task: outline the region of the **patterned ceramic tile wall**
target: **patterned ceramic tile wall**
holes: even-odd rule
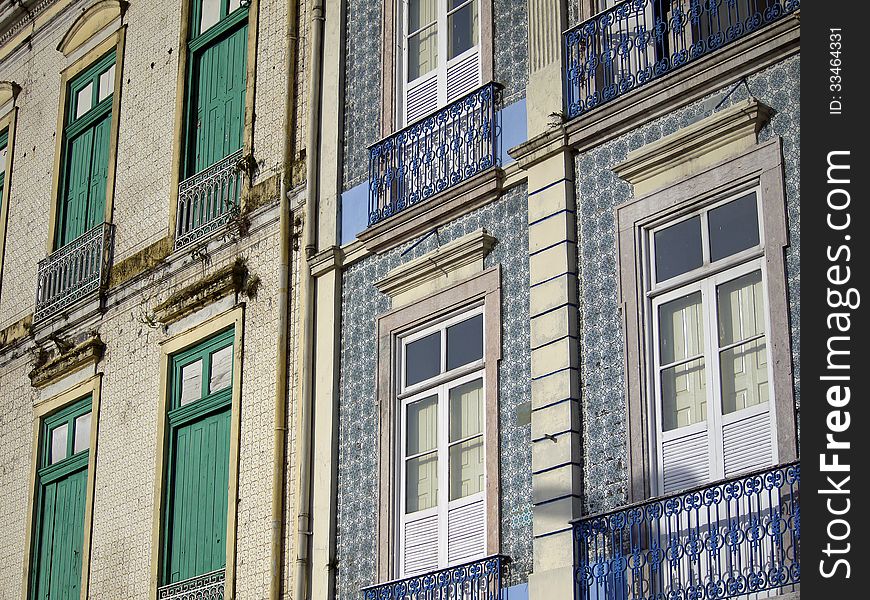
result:
[[[346,43],[343,190],[348,190],[368,178],[368,146],[380,139],[381,125],[381,53],[382,1],[353,0],[347,3],[347,20]],[[494,80],[505,85],[504,104],[508,105],[524,97],[528,78],[527,25],[527,0],[493,0],[494,23],[493,27],[494,67]]]
[[[585,512],[596,512],[625,503],[627,498],[626,411],[624,397],[623,340],[618,310],[614,207],[632,197],[630,185],[613,175],[611,168],[625,159],[628,152],[658,139],[709,115],[714,105],[703,99],[576,157],[580,267],[582,378],[585,473]],[[748,86],[754,96],[775,110],[774,116],[758,136],[761,142],[776,136],[783,137],[788,228],[790,243],[786,256],[796,406],[799,410],[800,376],[799,294],[800,289],[799,247],[800,239],[799,184],[799,101],[800,59],[797,55],[748,78]],[[730,104],[748,97],[747,89],[740,85],[729,98]],[[726,89],[712,95],[721,98]]]
[[[443,244],[483,227],[499,240],[486,260],[487,268],[500,263],[502,270],[502,357],[499,374],[502,511],[502,551],[516,560],[511,575],[513,582],[525,581],[531,566],[531,473],[530,426],[517,424],[517,407],[530,401],[530,350],[528,304],[527,196],[524,186],[509,191],[502,199],[462,217],[439,230],[437,240],[433,235],[402,256],[413,241],[380,256],[370,257],[350,267],[344,276],[343,308],[341,397],[339,411],[339,460],[337,546],[337,599],[358,598],[358,589],[375,582],[377,545],[378,483],[377,473],[378,453],[379,410],[375,392],[377,345],[376,316],[390,309],[389,299],[377,291],[373,284],[390,270],[433,249],[439,241]]]

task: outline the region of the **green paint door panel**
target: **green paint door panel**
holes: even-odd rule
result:
[[[192,94],[194,105],[190,113],[194,121],[190,137],[192,146],[188,154],[188,176],[201,171],[241,148],[243,144],[243,127],[246,79],[247,25],[243,25],[226,36],[196,52],[193,57]]]
[[[80,596],[84,517],[87,475],[87,468],[83,468],[70,474],[41,486],[40,527],[35,569],[35,600],[77,600]]]
[[[224,567],[226,559],[225,544],[227,511],[230,426],[230,408],[219,411],[174,429],[171,449],[173,458],[169,513],[171,520],[169,530],[166,583],[174,583]]]
[[[62,198],[57,247],[62,247],[75,239],[104,220],[108,164],[109,136],[111,124],[110,114],[106,116],[69,139],[67,144],[65,188]]]

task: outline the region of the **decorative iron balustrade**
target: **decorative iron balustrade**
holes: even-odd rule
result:
[[[782,18],[800,9],[800,0],[625,0],[564,33],[566,60],[564,77],[568,118],[573,118],[672,72]]]
[[[157,595],[158,600],[223,600],[225,587],[225,572],[223,568],[209,573],[178,582],[159,587]]]
[[[361,590],[363,600],[500,600],[502,596],[502,583],[505,571],[510,560],[507,556],[494,555],[486,558],[460,565],[412,577],[367,587]]]
[[[700,600],[732,598],[754,594],[798,584],[800,580],[800,466],[795,462],[672,495],[642,502],[608,513],[574,521],[575,600],[640,600],[659,599]]]
[[[238,213],[242,176],[239,166],[243,153],[241,149],[188,178],[179,184],[176,222],[175,249],[182,248],[210,235],[224,226]]]
[[[497,106],[500,102],[501,86],[495,83],[488,83],[432,114],[385,138],[369,147],[369,226],[373,225],[497,165],[498,161],[496,114]]]
[[[107,275],[108,257],[113,227],[111,223],[103,223],[88,231],[63,247],[57,250],[38,263],[36,305],[34,316],[34,321],[42,320],[74,304],[80,300],[97,292],[102,289]]]

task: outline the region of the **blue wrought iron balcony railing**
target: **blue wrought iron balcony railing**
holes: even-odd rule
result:
[[[501,85],[494,83],[488,83],[430,115],[381,140],[369,147],[369,226],[373,225],[496,166],[498,161],[496,113],[500,99]]]
[[[113,227],[112,223],[102,223],[83,234],[68,244],[57,250],[38,263],[36,303],[33,322],[38,322],[71,306],[83,299],[99,292],[105,286]]]
[[[511,559],[502,555],[494,555],[476,561],[416,576],[367,587],[361,590],[362,600],[501,600],[503,584],[506,569]]]
[[[800,583],[800,468],[798,463],[790,463],[664,497],[648,500],[607,513],[583,518],[574,522],[575,600],[645,600],[663,598],[706,600],[744,597],[761,592],[756,598],[781,588],[790,589]]]
[[[242,175],[239,165],[244,151],[240,149],[187,179],[179,183],[176,221],[175,244],[176,250],[209,236],[228,223],[232,217],[238,214]]]
[[[223,600],[225,589],[225,572],[223,568],[215,571],[174,583],[158,587],[157,600]]]
[[[566,59],[564,77],[567,118],[574,118],[679,69],[800,9],[800,0],[625,0],[563,33]]]

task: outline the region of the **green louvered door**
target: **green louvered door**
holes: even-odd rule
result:
[[[39,537],[39,564],[35,600],[78,600],[80,596],[81,574],[81,555],[83,547],[83,533],[87,470],[87,462],[78,470],[42,486],[41,521],[42,525]]]
[[[225,563],[225,542],[227,513],[230,409],[225,409],[174,430],[174,478],[170,511],[172,515],[168,563],[169,583],[180,581],[221,568]]]
[[[236,26],[229,28],[216,25],[214,33],[210,31],[196,40],[198,48],[192,54],[192,94],[190,144],[188,155],[188,176],[203,170],[242,148],[246,78],[247,24],[243,21],[236,23],[244,15],[238,14],[226,18]]]
[[[91,398],[89,397],[45,420],[42,429],[40,467],[37,472],[36,523],[33,535],[33,557],[30,588],[32,600],[79,600],[81,592],[82,568],[82,554],[84,550],[84,531],[91,429]]]
[[[115,72],[114,53],[101,60],[70,82],[69,97],[64,133],[63,169],[59,199],[59,206],[55,247],[60,248],[104,221],[109,157],[109,144]]]

